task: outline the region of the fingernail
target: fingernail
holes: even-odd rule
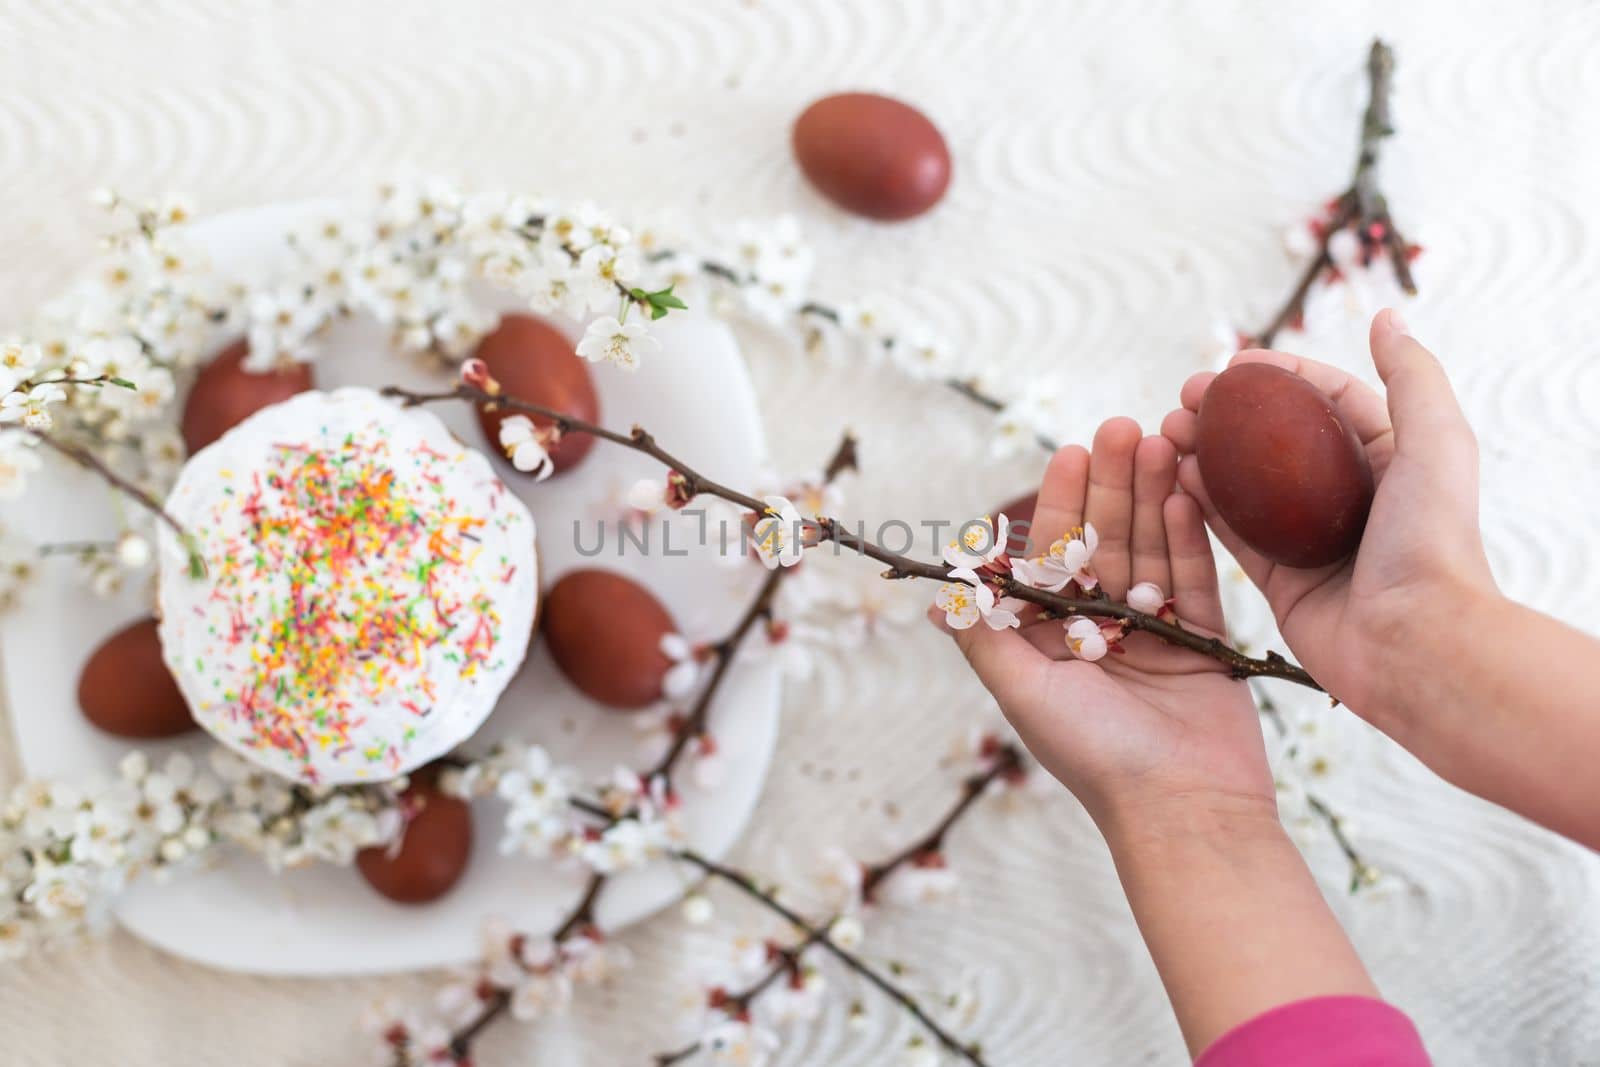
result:
[[[1391,307],[1388,311],[1388,325],[1392,333],[1404,335],[1410,335],[1409,327],[1402,315],[1397,309]]]

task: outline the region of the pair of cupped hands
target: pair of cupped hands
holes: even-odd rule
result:
[[[1207,525],[1266,597],[1292,654],[1335,698],[1364,718],[1380,718],[1395,704],[1407,634],[1435,613],[1459,610],[1462,596],[1493,587],[1478,528],[1477,444],[1438,360],[1409,334],[1398,312],[1379,312],[1370,329],[1371,353],[1388,397],[1335,367],[1275,351],[1247,350],[1232,361],[1272,363],[1308,380],[1337,404],[1364,444],[1376,481],[1376,495],[1358,552],[1343,563],[1308,571],[1276,565],[1244,545],[1213,510],[1193,452],[1198,408],[1214,373],[1192,375],[1157,435],[1144,436],[1136,421],[1118,417],[1101,424],[1089,450],[1075,444],[1058,450],[1045,470],[1030,534],[1039,545],[1089,522],[1099,534],[1092,567],[1105,593],[1118,600],[1136,583],[1152,582],[1173,599],[1172,609],[1187,628],[1225,637],[1225,621]],[[1255,702],[1246,683],[1232,678],[1218,661],[1138,632],[1124,638],[1125,653],[1090,662],[1073,657],[1058,621],[1039,621],[1004,631],[979,625],[950,633],[1032,753],[1083,802],[1101,828],[1149,818],[1170,807],[1203,807],[1276,821],[1276,798]]]

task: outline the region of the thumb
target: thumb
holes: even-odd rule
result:
[[[1439,360],[1409,334],[1407,325],[1397,311],[1388,308],[1374,317],[1369,338],[1374,364],[1387,389],[1387,403],[1395,437],[1396,454],[1413,458],[1432,471],[1440,472],[1459,465],[1465,457],[1476,457],[1476,441]]]

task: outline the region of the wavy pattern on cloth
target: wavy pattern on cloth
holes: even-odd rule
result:
[[[1592,131],[1600,88],[1600,7],[1550,0],[1532,12],[1490,3],[1341,4],[1299,14],[1287,5],[925,0],[592,2],[246,4],[0,0],[0,164],[10,208],[0,220],[0,321],[14,321],[71,276],[96,233],[87,187],[187,192],[208,210],[343,191],[408,168],[592,198],[625,211],[803,216],[818,251],[823,293],[888,292],[998,371],[1062,384],[1078,436],[1115,411],[1155,426],[1219,318],[1256,325],[1281,297],[1292,275],[1278,233],[1341,187],[1351,163],[1366,41],[1380,31],[1398,46],[1397,137],[1384,163],[1397,219],[1429,250],[1417,267],[1423,295],[1406,316],[1447,361],[1484,444],[1484,516],[1496,571],[1509,592],[1592,629],[1600,550],[1600,305],[1591,296],[1600,265],[1600,154]],[[1453,790],[1349,718],[1305,705],[1341,753],[1323,791],[1351,816],[1363,849],[1406,880],[1398,892],[1346,899],[1332,846],[1314,842],[1310,854],[1385,990],[1415,1015],[1440,1064],[1600,1064],[1600,860]],[[963,972],[981,994],[973,1027],[998,1065],[1185,1063],[1182,1047],[1097,835],[1068,796],[979,816],[951,845],[969,880],[956,907],[878,920],[870,950],[913,962],[915,980]],[[0,977],[0,1025],[10,1058],[32,1064],[125,1063],[295,1065],[353,1059],[359,1010],[379,994],[426,996],[435,978],[299,983],[204,973],[119,935],[74,953],[30,961]],[[952,788],[932,767],[951,733],[985,709],[985,697],[938,637],[917,630],[902,645],[824,661],[792,698],[778,765],[740,862],[792,877],[828,842],[871,852],[912,831]],[[846,422],[863,433],[865,517],[974,515],[1038,477],[1043,457],[986,463],[979,417],[954,399],[871,370],[825,369],[753,337],[755,371],[780,464],[813,467]],[[884,88],[920,103],[948,132],[957,166],[949,200],[923,221],[888,228],[840,216],[806,187],[788,157],[787,124],[813,96],[846,88]],[[731,905],[709,931],[664,918],[628,935],[640,964],[614,991],[588,998],[568,1020],[498,1029],[481,1048],[482,1064],[632,1064],[667,1044],[694,961],[751,914]],[[789,1043],[781,1065],[885,1063],[911,1031],[885,1013],[863,1034],[845,1028],[846,998]],[[1364,371],[1363,321],[1334,296],[1285,344]],[[1238,632],[1265,643],[1271,631],[1253,595],[1235,588]]]

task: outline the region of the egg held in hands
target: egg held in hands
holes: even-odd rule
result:
[[[1352,425],[1336,404],[1303,377],[1267,363],[1239,363],[1218,375],[1210,384],[1200,402],[1195,449],[1202,481],[1218,515],[1248,546],[1275,563],[1302,569],[1336,564],[1357,551],[1376,489],[1364,447]]]

